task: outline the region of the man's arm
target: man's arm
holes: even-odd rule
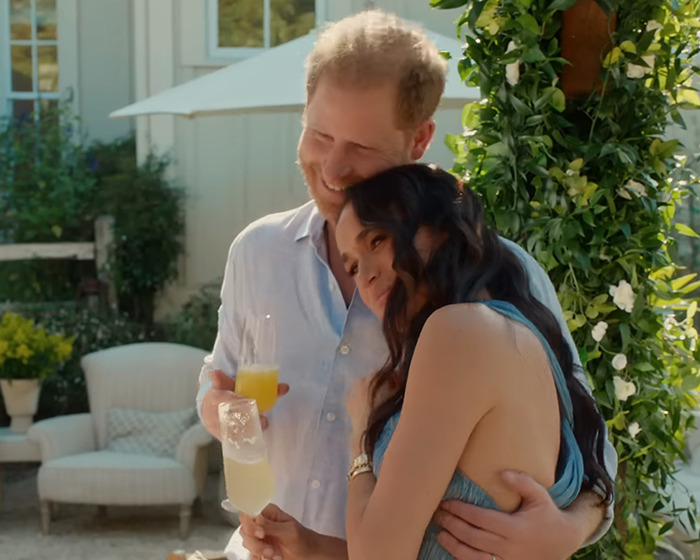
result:
[[[196,399],[198,413],[204,425],[212,435],[219,439],[218,404],[235,398],[234,390],[235,384],[234,379],[237,368],[237,357],[239,346],[239,337],[244,311],[239,307],[249,300],[244,295],[244,280],[237,272],[241,267],[239,262],[242,258],[240,235],[231,245],[228,256],[221,291],[221,304],[218,311],[218,330],[212,353],[205,358],[199,377],[199,389]],[[235,302],[239,302],[238,308]]]
[[[574,374],[584,387],[591,393],[591,389],[580,362],[579,354],[567,325],[553,284],[540,264],[516,244],[508,240],[503,240],[507,246],[520,258],[528,274],[533,295],[551,311],[557,320],[563,335],[570,347],[575,365]],[[611,526],[614,515],[614,500],[612,500],[604,514],[598,527],[587,533],[586,545],[592,544],[601,538]],[[604,457],[605,469],[612,480],[616,479],[618,458],[616,451],[608,436],[607,428],[604,428]],[[592,503],[599,504],[592,495],[582,501],[577,500],[572,504],[575,508],[584,507]]]
[[[593,492],[582,492],[566,510],[559,510],[551,499],[547,491],[526,474],[508,471],[503,474],[503,481],[524,498],[519,511],[510,514],[478,507],[458,501],[443,502],[434,520],[445,530],[438,535],[438,542],[459,560],[479,560],[484,558],[484,553],[494,555],[501,560],[563,560],[568,558],[584,545],[591,542],[591,535],[601,526],[606,508],[601,503],[601,498]]]

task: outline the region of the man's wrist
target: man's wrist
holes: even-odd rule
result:
[[[348,556],[347,551],[347,544],[344,540],[319,533],[309,530],[308,536],[307,549],[308,553],[304,556],[305,560],[347,560]]]
[[[570,524],[572,535],[576,535],[577,550],[589,544],[592,536],[595,535],[605,518],[605,513],[606,507],[602,504],[599,496],[594,491],[585,491],[580,493],[574,502],[564,511]]]

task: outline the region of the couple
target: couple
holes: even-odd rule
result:
[[[235,376],[241,320],[248,313],[273,312],[278,319],[279,361],[283,395],[269,416],[268,444],[277,489],[274,501],[255,522],[246,518],[231,547],[242,541],[255,558],[347,558],[346,511],[350,554],[356,558],[417,557],[425,532],[427,545],[458,559],[564,559],[588,539],[599,537],[609,527],[611,510],[600,505],[610,487],[602,468],[600,420],[571,376],[570,352],[546,308],[552,309],[563,323],[554,291],[545,274],[519,247],[503,245],[479,226],[478,203],[443,173],[420,166],[381,172],[421,159],[434,134],[433,115],[444,86],[446,63],[421,32],[388,15],[373,10],[340,21],[323,32],[307,62],[307,104],[298,152],[300,166],[314,200],[298,209],[260,219],[240,234],[231,246],[224,279],[217,342],[202,371],[198,404],[203,423],[218,436],[217,404],[235,397]],[[515,309],[525,302],[521,309],[551,347],[565,377],[553,372],[545,345]],[[344,421],[346,391],[351,390],[352,426]],[[615,451],[605,442],[609,473],[614,473]],[[575,425],[569,430],[568,394],[573,402]],[[533,475],[499,474],[507,466]],[[590,436],[578,456],[576,442],[586,434]],[[344,475],[357,453],[349,486]],[[502,300],[513,303],[465,303],[476,300]],[[544,306],[528,297],[526,275],[532,292]],[[447,487],[449,497],[470,498],[440,502]],[[343,188],[375,175],[354,190]],[[585,476],[584,490],[576,497],[577,485]],[[355,278],[366,303],[355,295]],[[453,399],[444,408],[436,404],[443,398]],[[467,504],[497,505],[502,511]],[[385,331],[373,312],[384,315]],[[373,384],[363,378],[380,371]],[[404,418],[397,418],[405,396]],[[473,374],[480,380],[464,388]],[[472,399],[488,409],[471,407]],[[393,198],[381,198],[386,187]],[[557,507],[573,500],[564,511]]]

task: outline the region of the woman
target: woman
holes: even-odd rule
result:
[[[558,507],[566,507],[583,489],[602,488],[607,502],[613,489],[603,463],[604,425],[591,397],[573,375],[572,356],[554,316],[531,295],[522,263],[483,222],[480,200],[447,173],[428,166],[410,165],[389,170],[350,188],[336,228],[337,243],[364,303],[381,319],[390,354],[387,363],[370,378],[360,381],[349,396],[347,405],[352,424],[352,455],[357,457],[351,468],[347,520],[348,548],[351,560],[451,558],[437,542],[437,529],[429,521],[443,499],[456,499],[511,512],[519,507],[519,497],[503,483],[498,473],[507,468],[526,472],[547,488]]]

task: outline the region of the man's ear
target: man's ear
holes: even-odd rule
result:
[[[411,153],[411,159],[414,161],[421,159],[428,148],[433,138],[436,127],[434,120],[432,118],[424,121],[419,125],[412,138]]]

